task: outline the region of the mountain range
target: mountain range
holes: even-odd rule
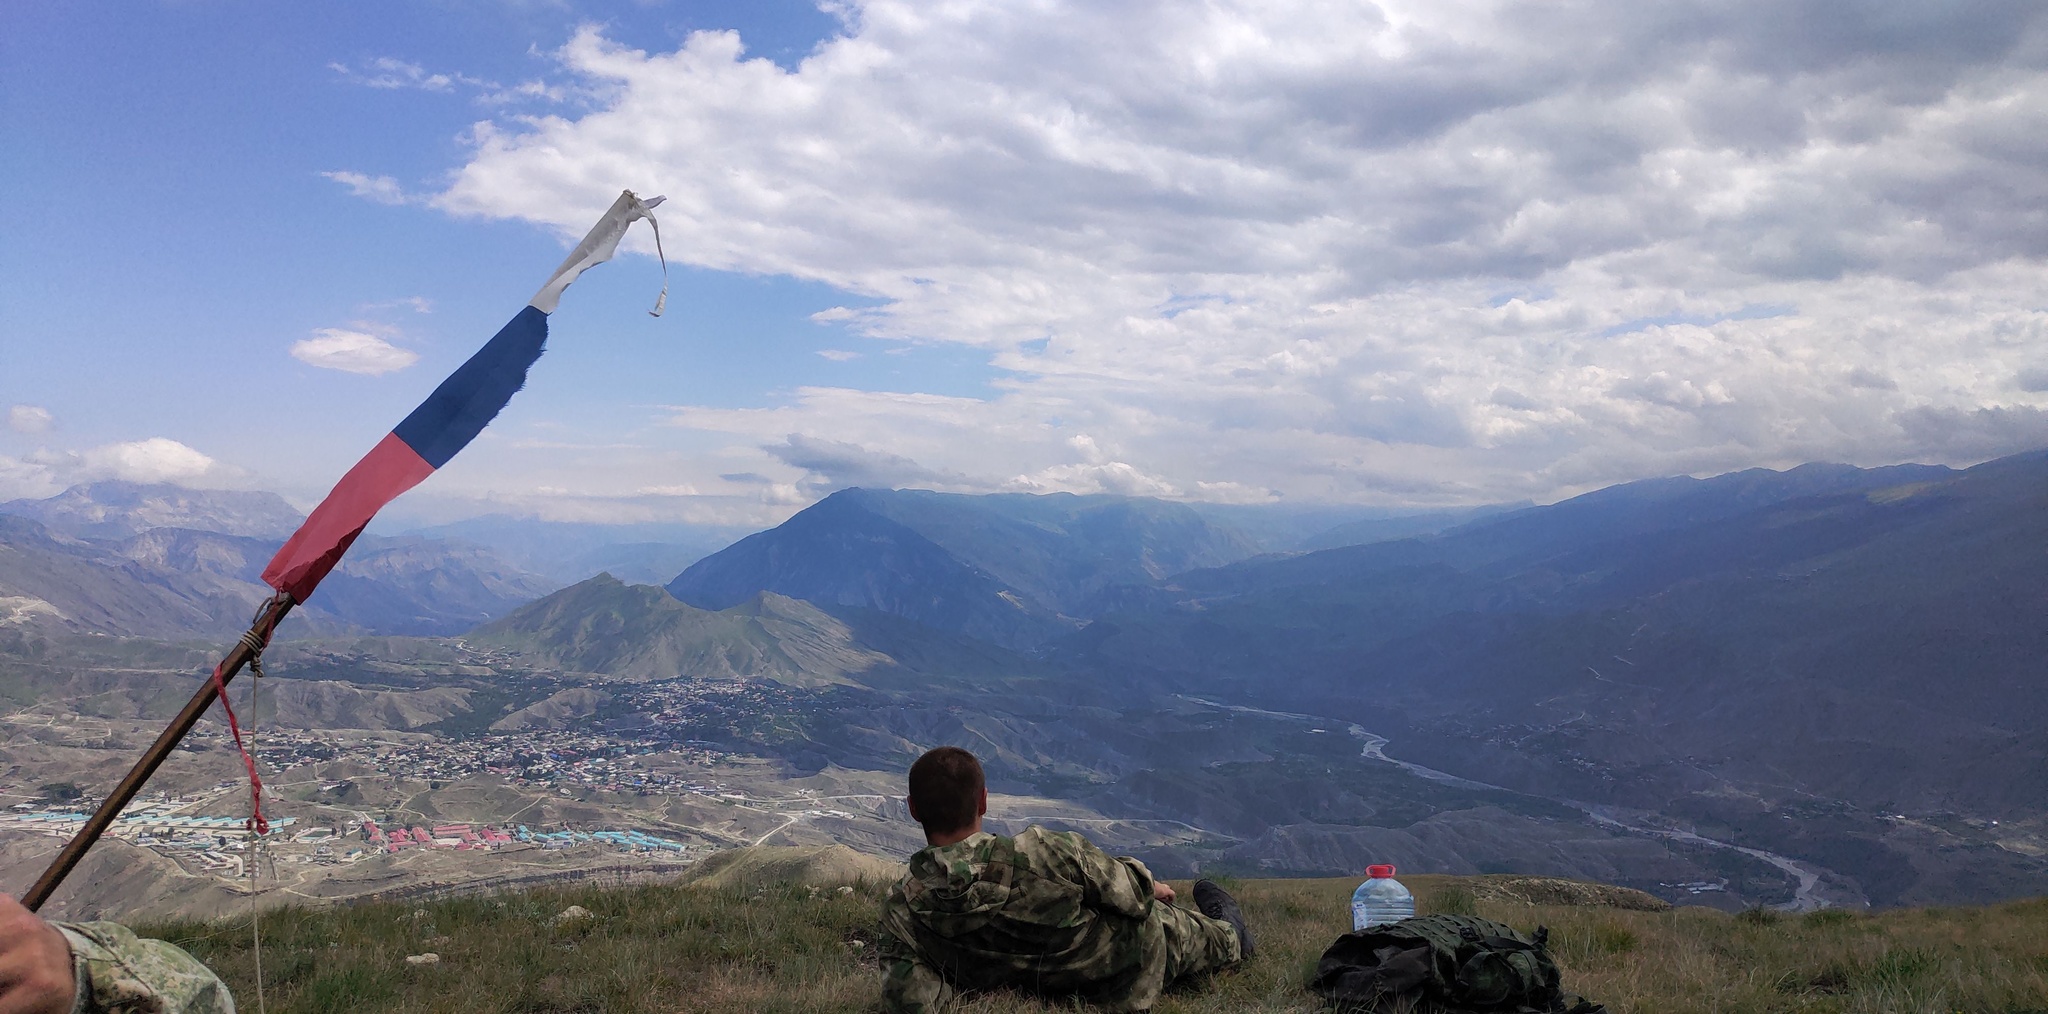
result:
[[[1189,506],[1139,498],[1062,494],[973,496],[917,491],[884,491],[850,488],[833,494],[770,531],[755,534],[689,567],[666,587],[678,599],[707,609],[725,608],[767,591],[824,605],[872,610],[1009,647],[1031,647],[1077,627],[1100,593],[1113,586],[1154,581],[1177,573],[1234,562],[1258,554],[1258,544],[1235,529],[1212,523]]]
[[[211,637],[238,633],[270,590],[260,581],[261,570],[303,517],[273,493],[189,490],[173,486],[106,482],[76,487],[50,499],[0,503],[0,624],[155,638]],[[311,602],[294,612],[283,632],[288,636],[366,632],[394,634],[458,634],[548,592],[554,583],[505,563],[488,550],[471,544],[426,538],[363,536]]]
[[[868,547],[897,539],[903,571],[866,589],[827,589],[799,574],[782,574],[758,587],[721,587],[714,567],[689,576],[705,583],[684,595],[716,611],[787,586],[802,598],[886,614],[907,612],[920,595],[933,601],[932,609],[980,617],[980,624],[951,622],[930,611],[917,614],[1009,646],[1030,645],[1071,630],[1095,588],[1240,559],[1262,549],[1295,547],[1310,539],[1372,538],[1375,532],[1435,530],[1465,515],[1462,511],[1394,511],[1339,507],[1185,505],[1118,497],[962,497],[912,491],[849,490],[747,545],[786,544],[834,510],[873,514],[872,525],[904,525]],[[304,517],[277,494],[108,481],[76,486],[50,498],[0,501],[0,621],[106,634],[168,638],[211,637],[239,630],[264,592],[260,567]],[[284,634],[456,634],[506,613],[550,591],[605,572],[633,583],[689,586],[677,573],[748,533],[740,528],[687,524],[598,524],[489,516],[386,535],[364,535],[312,602],[301,605]],[[840,560],[811,575],[886,572],[881,560]],[[809,560],[818,546],[784,546],[779,552]],[[982,581],[973,595],[953,585]]]
[[[78,485],[47,499],[19,499],[0,502],[0,513],[29,518],[53,531],[80,539],[120,539],[158,528],[184,529],[283,540],[303,522],[303,515],[279,495],[265,491],[196,490],[165,483],[150,484],[111,480]]]
[[[1228,857],[1296,873],[1455,827],[1461,853],[1512,866],[1516,841],[1560,841],[1557,822],[1628,822],[1642,834],[1695,834],[1813,863],[1851,895],[1882,903],[1993,898],[2048,891],[2048,623],[2048,451],[1965,467],[1821,465],[1631,482],[1553,504],[1398,515],[1292,513],[1108,496],[967,495],[850,488],[688,565],[663,588],[600,575],[539,598],[551,584],[461,541],[365,539],[304,615],[337,631],[457,633],[530,669],[579,679],[758,678],[830,695],[800,738],[805,766],[896,767],[917,744],[961,741],[989,754],[992,778],[1113,811],[1220,828],[1244,841]],[[238,629],[260,589],[252,577],[275,544],[259,535],[146,525],[146,520],[263,517],[253,501],[211,506],[159,493],[127,516],[88,490],[0,516],[0,623],[167,637]],[[571,718],[595,707],[595,690],[556,709]]]
[[[1960,808],[1999,817],[2048,811],[2048,744],[2037,733],[2048,710],[2040,691],[2048,645],[2048,455],[2033,453],[1965,469],[1821,466],[1624,486],[1420,539],[1382,543],[1192,573],[1148,589],[1077,637],[1072,650],[1089,664],[1181,687],[1231,688],[1270,701],[1325,704],[1337,713],[1426,725],[1431,756],[1486,777],[1638,805],[1665,800],[1676,785],[1824,795],[1878,810]],[[1548,739],[1572,743],[1573,765],[1477,762],[1511,753],[1504,743]]]
[[[663,584],[696,561],[755,531],[751,527],[682,523],[607,523],[556,521],[500,515],[487,515],[460,521],[407,529],[403,534],[486,547],[513,566],[544,577],[563,587],[606,572],[630,583]]]
[[[691,567],[669,586],[678,599],[717,607],[766,590],[808,600],[831,612],[886,614],[915,627],[1015,648],[1137,699],[1191,695],[1358,725],[1394,739],[1401,758],[1537,797],[1663,814],[1700,830],[1809,858],[1851,875],[1875,901],[2048,889],[2042,848],[2020,832],[1938,858],[1922,838],[1944,826],[2048,828],[2048,622],[2048,451],[1962,468],[1910,465],[1868,469],[1827,464],[1629,483],[1551,505],[1492,513],[1436,533],[1297,554],[1262,554],[1206,518],[1089,500],[1012,502],[911,492],[847,491]],[[1090,511],[1113,511],[1091,530],[1119,532],[1121,555],[1103,553],[1069,531],[1093,523]]]

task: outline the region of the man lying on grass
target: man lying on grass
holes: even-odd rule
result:
[[[1234,966],[1252,955],[1253,942],[1235,900],[1214,883],[1201,880],[1193,891],[1200,914],[1173,906],[1175,893],[1133,857],[1111,858],[1076,832],[1051,832],[1034,826],[1011,839],[981,830],[988,802],[982,768],[972,753],[952,746],[926,752],[910,768],[908,804],[929,845],[910,859],[908,876],[893,889],[884,905],[879,948],[884,965],[884,1004],[889,1011],[924,1014],[944,1008],[957,992],[1009,987],[1044,995],[1077,995],[1113,1012],[1149,1010],[1169,982]]]

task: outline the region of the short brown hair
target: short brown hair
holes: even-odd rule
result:
[[[985,782],[983,770],[977,758],[970,752],[959,747],[945,746],[927,751],[911,766],[908,777],[909,801],[924,829],[931,834],[945,834],[969,827],[978,815],[978,805]]]

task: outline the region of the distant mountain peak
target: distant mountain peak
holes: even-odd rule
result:
[[[1110,495],[1032,494],[977,495],[852,487],[837,491],[771,530],[750,536],[688,568],[667,587],[678,599],[708,608],[727,608],[766,591],[833,609],[847,607],[894,615],[929,627],[1014,648],[1035,646],[1075,628],[1107,590],[1248,558],[1260,550],[1249,537],[1180,503]]]
[[[95,520],[74,510],[93,501],[94,490],[74,490],[76,497],[26,502],[30,509],[52,508],[89,536],[77,538],[31,517],[0,512],[0,596],[40,600],[57,610],[15,614],[81,631],[138,636],[173,637],[227,633],[243,629],[256,606],[272,593],[259,576],[282,538],[222,533],[222,517],[183,517],[191,526],[154,525],[123,536],[133,517]],[[470,628],[539,596],[555,585],[504,563],[483,549],[456,542],[364,536],[314,598],[293,614],[284,636],[366,630],[391,634],[449,634]],[[147,504],[162,504],[162,491],[123,483],[114,493]],[[275,519],[280,526],[297,523],[280,512]]]
[[[157,528],[176,528],[266,539],[284,539],[301,524],[305,516],[277,494],[265,491],[201,490],[167,484],[108,480],[77,485],[47,499],[21,499],[0,503],[0,512],[31,518],[56,532],[83,538],[119,539]]]

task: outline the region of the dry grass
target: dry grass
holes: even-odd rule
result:
[[[879,890],[843,895],[788,887],[755,894],[657,887],[621,890],[565,890],[491,898],[286,911],[264,916],[266,995],[272,1011],[487,1012],[655,1011],[844,1012],[876,1008],[878,971],[866,957]],[[1519,905],[1483,900],[1453,878],[1429,878],[1419,888],[1421,910],[1474,912],[1525,928],[1546,923],[1569,989],[1605,1003],[1618,1014],[1771,1011],[1854,1012],[2048,1012],[2048,899],[1985,908],[1912,910],[1879,914],[1729,915],[1702,909],[1649,912]],[[1258,959],[1239,972],[1172,993],[1161,1003],[1161,1013],[1312,1011],[1320,1006],[1302,987],[1323,947],[1347,926],[1348,880],[1249,881],[1234,885],[1262,944]],[[241,921],[156,927],[150,931],[186,946],[228,977],[245,1009],[256,1009],[248,925]],[[981,1014],[1021,1014],[1069,1007],[998,993],[976,999],[963,1008]],[[556,928],[550,918],[572,903],[592,910],[594,921]],[[438,965],[407,966],[405,955],[438,952]]]

